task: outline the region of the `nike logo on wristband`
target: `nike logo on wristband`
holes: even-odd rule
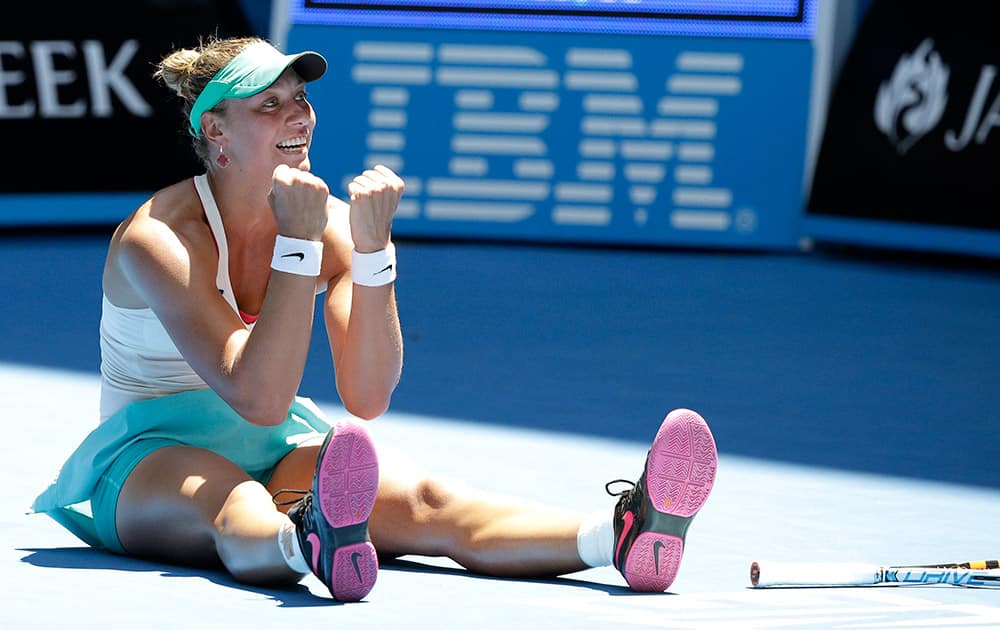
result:
[[[297,257],[299,261],[303,261],[304,259],[304,253],[302,252],[293,252],[291,253],[285,254],[281,256],[281,258],[296,257]]]
[[[390,264],[385,267],[371,275],[377,275],[386,271],[391,271],[393,267],[393,264]]]

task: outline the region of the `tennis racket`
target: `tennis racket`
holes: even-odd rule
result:
[[[893,565],[885,566],[863,563],[752,562],[750,569],[750,581],[752,586],[758,588],[785,587],[815,587],[860,586],[884,584],[908,585],[945,585],[965,587],[985,587],[1000,588],[1000,561],[996,560],[918,565]]]

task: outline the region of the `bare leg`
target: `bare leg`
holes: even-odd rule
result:
[[[369,523],[371,538],[380,553],[398,556],[408,554],[449,557],[471,571],[505,577],[548,577],[582,570],[587,567],[579,558],[576,540],[582,516],[576,513],[514,498],[475,490],[459,482],[431,477],[397,453],[380,452],[380,481],[377,501]]]
[[[292,582],[301,577],[288,569],[276,543],[277,532],[286,521],[286,506],[276,509],[270,495],[282,488],[307,489],[311,486],[319,445],[297,447],[279,463],[266,489],[227,460],[206,450],[182,446],[160,449],[144,459],[130,475],[120,495],[117,514],[119,538],[128,552],[189,564],[207,564],[219,558],[235,578],[250,583]],[[580,514],[514,498],[475,490],[460,482],[432,477],[396,453],[380,452],[380,481],[377,501],[369,522],[371,539],[381,554],[396,555],[414,554],[449,557],[473,572],[508,577],[553,576],[586,569],[577,552],[576,539],[581,520]]]
[[[226,459],[207,450],[184,446],[172,446],[155,451],[141,461],[130,474],[120,493],[117,510],[117,530],[122,545],[129,553],[159,558],[184,564],[204,565],[221,562],[237,580],[249,583],[292,583],[302,577],[289,569],[277,545],[277,533],[288,517],[276,510],[268,490]],[[311,472],[304,482],[308,488]]]

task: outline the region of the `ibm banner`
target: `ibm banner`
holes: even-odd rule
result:
[[[834,89],[807,210],[806,230],[815,238],[857,243],[1000,256],[1000,179],[996,175],[1000,159],[1000,80],[1000,46],[997,39],[1000,9],[995,3],[945,4],[923,0],[902,3],[875,0],[862,21]]]
[[[817,3],[809,0],[599,1],[392,1],[364,3],[312,0],[292,0],[288,48],[321,50],[332,63],[328,76],[309,89],[320,116],[312,156],[313,166],[342,195],[344,181],[378,161],[398,170],[409,184],[395,227],[398,234],[516,238],[532,240],[780,248],[795,247],[805,198],[802,186]]]

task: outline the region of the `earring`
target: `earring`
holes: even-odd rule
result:
[[[220,151],[215,161],[217,165],[221,168],[226,168],[230,164],[230,160],[224,153],[222,148],[220,146]]]

